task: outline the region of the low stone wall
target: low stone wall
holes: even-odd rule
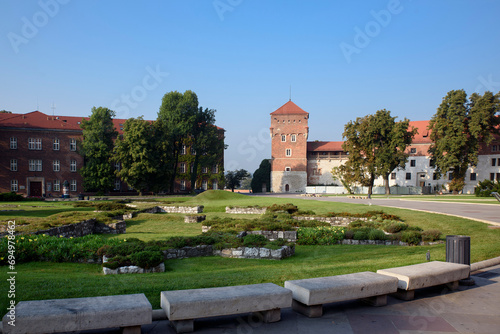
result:
[[[268,240],[273,241],[281,238],[290,242],[296,242],[297,240],[297,231],[247,231],[246,233],[248,234],[261,235],[265,236]]]
[[[361,240],[347,239],[343,239],[338,242],[339,244],[346,245],[384,245],[391,246],[389,245],[400,246],[408,246],[408,243],[407,243],[401,241],[375,240]]]
[[[212,245],[199,245],[194,247],[185,247],[178,249],[172,249],[164,250],[163,252],[166,260],[169,259],[179,259],[195,257],[214,256],[214,251]]]
[[[126,224],[123,220],[118,222],[109,224],[99,223],[94,219],[83,221],[78,223],[65,225],[43,230],[39,230],[29,234],[38,235],[61,236],[67,238],[74,237],[72,238],[81,237],[91,234],[121,234],[126,233]],[[1,237],[7,233],[0,233]],[[22,232],[19,232],[15,234],[22,234]]]
[[[185,216],[184,221],[186,223],[199,223],[205,220],[206,220],[206,215],[193,215],[189,216]]]
[[[103,267],[103,271],[104,275],[117,274],[135,274],[150,273],[165,272],[165,267],[164,263],[162,263],[154,268],[146,269],[136,266],[128,266],[120,267],[116,269],[112,269],[105,267]]]
[[[178,213],[193,214],[202,213],[203,211],[204,206],[155,206],[155,207],[141,211],[141,212],[150,213]]]
[[[361,218],[355,217],[331,217],[309,216],[294,216],[291,218],[298,220],[314,220],[322,222],[326,222],[333,226],[348,226],[348,224],[354,221],[360,220],[363,221],[367,221],[370,219],[362,217]]]
[[[263,214],[265,213],[267,209],[266,207],[262,208],[248,207],[247,208],[243,207],[226,207],[225,211],[226,213],[237,214]]]
[[[218,255],[222,257],[229,258],[236,258],[259,259],[271,259],[280,260],[294,255],[295,250],[295,246],[284,246],[279,249],[273,250],[265,248],[249,247],[242,247],[234,248],[219,250],[214,250],[214,255]]]

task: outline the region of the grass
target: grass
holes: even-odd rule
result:
[[[166,261],[167,272],[163,273],[135,275],[114,275],[104,276],[100,265],[87,264],[38,262],[16,265],[16,302],[23,300],[66,298],[118,294],[145,293],[155,309],[160,307],[160,291],[272,282],[282,286],[286,280],[336,275],[426,262],[426,251],[430,251],[432,260],[445,260],[445,244],[430,246],[418,246],[406,247],[366,245],[296,246],[296,256],[280,261],[240,259],[228,259],[217,257],[196,258]],[[325,214],[332,211],[358,213],[376,210],[399,216],[405,222],[425,229],[439,229],[444,235],[471,235],[471,262],[476,262],[500,255],[500,229],[489,229],[486,224],[460,218],[415,211],[366,205],[297,199],[286,199],[248,196],[226,192],[206,192],[194,197],[183,197],[181,202],[191,205],[204,205],[207,218],[224,216],[225,206],[238,206],[282,204],[291,202],[303,210],[312,210],[317,214]],[[200,234],[202,224],[185,224],[181,214],[143,214],[127,221],[127,238],[136,237],[143,240],[164,239],[173,236],[192,236]],[[29,211],[38,211],[37,215],[44,216],[44,210],[75,210],[58,202],[55,207],[37,208],[28,208],[23,212],[1,212],[6,219],[21,217]],[[3,278],[0,282],[0,308],[7,307],[8,282]],[[0,277],[8,278],[9,267],[0,267]],[[233,215],[226,216],[254,219],[256,215]],[[108,235],[109,238],[123,238],[124,235]],[[38,205],[37,201],[26,205]]]

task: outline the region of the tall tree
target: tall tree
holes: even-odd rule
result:
[[[222,163],[222,158],[221,153],[227,147],[224,143],[224,134],[222,130],[219,130],[215,124],[215,110],[211,109],[205,109],[199,107],[194,116],[191,130],[189,136],[189,141],[191,144],[191,154],[194,155],[192,172],[191,175],[191,191],[194,192],[196,182],[198,178],[198,166],[214,166]],[[220,166],[219,173],[223,173],[223,166]]]
[[[443,99],[435,114],[429,122],[430,138],[432,142],[429,151],[432,159],[435,163],[436,171],[438,177],[451,171],[452,179],[448,188],[455,193],[461,192],[465,184],[465,176],[469,165],[476,166],[481,143],[488,145],[493,139],[494,132],[498,132],[499,117],[495,115],[500,111],[500,93],[494,95],[490,92],[485,92],[482,96],[476,93],[472,94],[469,101],[464,90],[451,90]]]
[[[114,161],[120,163],[120,168],[116,173],[122,180],[135,189],[142,195],[143,191],[147,189],[158,190],[153,188],[156,183],[158,163],[158,156],[156,147],[154,125],[148,121],[144,121],[142,117],[136,119],[130,118],[124,123],[123,134],[115,142]]]
[[[196,113],[198,109],[198,99],[195,93],[188,90],[183,94],[176,91],[165,94],[162,99],[162,103],[159,110],[156,125],[160,135],[159,142],[160,149],[162,150],[162,174],[170,177],[168,186],[171,192],[174,190],[175,180],[177,173],[177,166],[179,162],[179,156],[183,147],[185,139],[189,136],[194,122]]]
[[[115,177],[114,170],[111,163],[113,148],[113,140],[118,134],[115,129],[112,120],[116,113],[108,108],[100,107],[92,107],[91,114],[89,120],[82,119],[81,127],[83,130],[83,138],[80,147],[81,154],[84,156],[84,166],[79,170],[84,180],[84,190],[91,191],[106,192],[113,188]]]
[[[349,154],[349,158],[342,168],[336,170],[344,175],[341,179],[347,180],[351,183],[355,181],[369,188],[367,197],[371,197],[375,179],[382,175],[386,181],[386,192],[388,192],[388,176],[395,168],[400,167],[404,168],[408,156],[405,152],[406,148],[411,142],[416,132],[416,129],[408,130],[409,121],[396,122],[395,117],[391,117],[390,112],[384,109],[376,112],[376,115],[368,115],[350,122],[345,127],[343,149]]]
[[[270,191],[270,185],[271,165],[268,159],[262,160],[258,169],[254,172],[251,184],[252,192],[255,193],[259,193],[263,191],[263,186],[265,183],[266,192]]]
[[[227,171],[226,174],[225,178],[226,182],[226,187],[230,189],[234,192],[234,189],[239,187],[241,185],[241,181],[242,179],[250,176],[249,172],[243,169],[239,169],[241,170],[231,171]]]

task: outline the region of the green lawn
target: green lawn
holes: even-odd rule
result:
[[[104,276],[100,265],[65,263],[36,262],[16,265],[16,301],[38,299],[64,298],[135,293],[145,293],[155,309],[160,307],[159,293],[164,290],[196,288],[271,282],[282,285],[285,280],[335,275],[425,262],[428,249],[432,260],[445,260],[445,244],[430,246],[399,247],[395,246],[341,246],[296,246],[296,256],[280,261],[239,259],[226,259],[218,257],[196,258],[166,261],[167,272],[158,274],[126,275],[116,275]],[[356,213],[377,210],[400,216],[407,223],[427,229],[439,229],[445,234],[471,235],[471,263],[500,255],[500,229],[488,229],[486,224],[454,217],[393,208],[298,199],[285,199],[266,197],[256,197],[226,193],[208,193],[203,196],[181,199],[190,205],[205,205],[204,213],[209,217],[222,216],[226,205],[235,206],[262,205],[291,202],[303,210],[312,210],[319,214],[333,211]],[[106,236],[110,238],[136,237],[144,240],[161,239],[180,235],[191,236],[201,234],[201,224],[184,224],[182,214],[140,214],[127,222],[127,234]],[[8,302],[7,267],[0,267],[0,272],[3,278],[0,283],[0,307],[5,308]],[[43,210],[73,209],[58,202],[55,207],[39,208],[26,208],[27,211],[34,211],[43,216]],[[20,217],[27,212],[1,212],[5,219]],[[244,217],[255,218],[255,214]],[[38,205],[37,201],[28,205]]]

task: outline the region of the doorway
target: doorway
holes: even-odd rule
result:
[[[285,192],[289,192],[290,189],[288,188],[290,188],[288,183],[287,185],[286,183],[285,188]]]
[[[42,182],[36,181],[38,182],[30,182],[29,185],[30,187],[29,192],[29,196],[40,197],[42,197]]]

